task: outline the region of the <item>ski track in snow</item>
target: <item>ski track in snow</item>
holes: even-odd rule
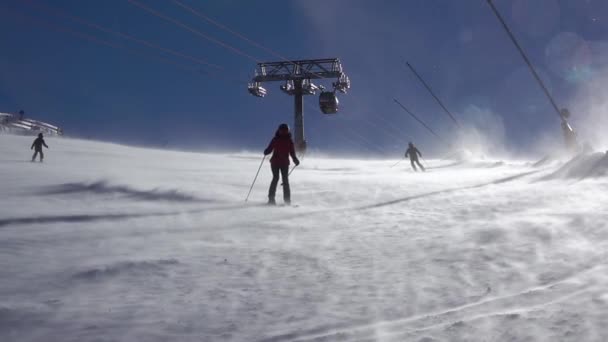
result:
[[[0,341],[405,341],[608,341],[608,211],[608,157],[601,152],[561,161],[549,158],[539,161],[428,161],[428,173],[412,173],[407,162],[392,168],[393,160],[348,160],[307,157],[291,178],[294,207],[268,207],[264,205],[269,178],[266,164],[248,204],[243,201],[261,158],[250,154],[203,154],[136,148],[98,142],[49,138],[45,164],[28,162],[30,138],[0,135],[0,298]]]
[[[513,317],[531,310],[537,310],[552,304],[575,297],[588,292],[593,284],[570,281],[576,276],[580,277],[590,272],[606,271],[607,265],[601,265],[594,265],[558,282],[532,287],[518,293],[478,300],[467,304],[438,311],[395,320],[343,327],[338,329],[330,329],[322,331],[292,333],[287,335],[271,337],[260,341],[267,342],[291,341],[295,342],[333,340],[354,340],[358,341],[362,339],[377,336],[379,330],[382,338],[386,338],[392,335],[402,335],[448,326],[466,321],[471,321],[492,316],[509,316]]]

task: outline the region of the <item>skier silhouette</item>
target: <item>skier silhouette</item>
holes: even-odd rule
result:
[[[289,159],[290,155],[296,166],[300,163],[295,153],[294,145],[288,125],[283,123],[279,127],[274,137],[264,151],[264,155],[273,154],[270,160],[273,177],[270,186],[268,196],[268,205],[276,205],[275,196],[280,173],[283,183],[283,194],[285,205],[291,205],[291,195],[289,182],[288,178],[290,161]]]
[[[42,162],[44,157],[42,146],[49,148],[46,144],[43,138],[43,134],[39,132],[37,140],[35,139],[31,147],[31,149],[35,149],[35,153],[32,157],[32,162],[34,162],[39,152],[40,155],[40,162]]]
[[[419,162],[418,157],[418,156],[422,157],[422,156],[419,150],[414,146],[412,142],[408,142],[408,148],[405,153],[405,157],[407,158],[409,154],[411,165],[414,171],[417,171],[417,168],[415,164],[416,164],[420,167],[422,171],[426,171],[423,165]]]

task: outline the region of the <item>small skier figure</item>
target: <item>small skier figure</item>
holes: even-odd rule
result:
[[[276,205],[275,196],[280,173],[282,180],[284,201],[286,205],[291,205],[290,191],[290,187],[288,178],[290,161],[289,158],[290,155],[297,167],[300,163],[295,153],[294,145],[288,125],[283,123],[279,126],[275,136],[264,151],[264,155],[273,154],[270,160],[273,177],[270,186],[268,196],[268,205]]]
[[[414,146],[412,142],[409,142],[408,147],[408,148],[405,153],[405,157],[407,158],[409,154],[410,161],[413,169],[413,170],[417,172],[417,168],[415,164],[416,164],[420,167],[422,171],[426,171],[423,165],[419,162],[418,157],[418,156],[422,157],[422,156],[419,150]]]
[[[43,134],[39,132],[37,140],[35,139],[31,147],[31,149],[35,149],[35,153],[32,157],[32,162],[36,161],[35,160],[37,155],[40,154],[40,162],[42,162],[44,157],[42,146],[49,148],[46,144],[43,138]]]

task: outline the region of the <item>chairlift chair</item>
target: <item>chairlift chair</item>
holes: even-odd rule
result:
[[[327,91],[323,90],[320,94],[319,99],[319,104],[321,111],[325,114],[337,114],[339,107],[339,101],[334,91]]]
[[[257,97],[263,97],[267,94],[267,90],[263,87],[257,82],[253,82],[255,83],[249,83],[248,85],[248,89],[249,93]]]

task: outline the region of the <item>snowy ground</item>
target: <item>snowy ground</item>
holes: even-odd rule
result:
[[[429,161],[427,173],[412,173],[406,162],[389,169],[395,161],[366,161],[306,158],[292,176],[293,200],[298,207],[264,208],[270,168],[265,166],[248,204],[243,201],[260,161],[260,155],[211,155],[143,149],[103,143],[49,138],[46,163],[29,163],[31,137],[0,136],[0,341],[500,341],[608,341],[608,158],[601,154],[588,155],[566,163]]]

